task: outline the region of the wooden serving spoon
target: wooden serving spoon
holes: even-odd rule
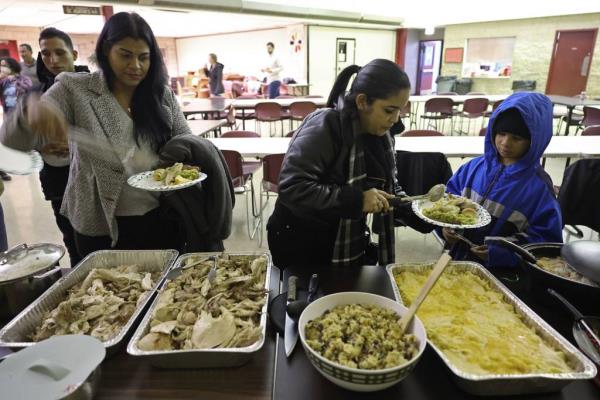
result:
[[[412,320],[418,309],[432,289],[450,261],[452,260],[450,255],[445,251],[437,262],[422,288],[421,290],[410,306],[407,313],[402,317],[399,323],[400,325],[400,334],[402,335],[405,333],[408,326]]]

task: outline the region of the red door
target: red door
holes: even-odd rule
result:
[[[557,31],[551,61],[546,89],[546,94],[570,96],[574,96],[586,90],[587,83],[598,29],[590,29],[586,30]]]
[[[9,57],[13,58],[18,61],[20,61],[17,45],[17,42],[14,40],[0,40],[0,57]]]
[[[419,45],[418,76],[417,74],[417,89],[416,93],[424,95],[432,93],[435,79],[436,79],[439,72],[441,41],[421,41]]]

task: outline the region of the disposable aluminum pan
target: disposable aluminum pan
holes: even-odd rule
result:
[[[240,348],[189,349],[191,350],[149,351],[140,350],[136,344],[149,332],[151,319],[159,297],[157,295],[131,339],[127,347],[127,351],[130,355],[147,359],[150,364],[157,367],[174,369],[183,368],[210,368],[239,366],[247,362],[257,352],[264,346],[266,332],[268,297],[261,311],[260,323],[261,333],[261,339],[249,346]],[[272,264],[270,253],[266,252],[227,252],[231,256],[267,256],[266,278],[264,287],[268,291],[270,287],[270,280]],[[190,253],[182,256],[178,259],[173,268],[185,265],[187,258],[217,255],[222,253]],[[159,293],[163,290],[167,280],[162,285]]]
[[[149,301],[165,275],[176,259],[178,254],[176,250],[105,250],[91,253],[74,268],[72,272],[60,279],[43,294],[0,330],[0,345],[15,348],[33,346],[36,342],[31,341],[30,336],[41,323],[45,313],[52,310],[66,298],[67,290],[84,280],[90,271],[95,268],[108,268],[135,264],[143,266],[149,272],[157,271],[161,273],[154,285],[152,290],[138,306],[129,320],[122,328],[118,335],[107,341],[103,342],[108,355],[113,355],[138,317]]]
[[[591,379],[596,375],[596,369],[592,362],[519,299],[489,272],[482,265],[472,262],[453,262],[447,267],[472,272],[481,278],[489,282],[491,287],[504,295],[504,300],[513,306],[524,322],[553,347],[562,351],[567,355],[567,362],[575,371],[570,373],[524,374],[501,374],[475,375],[462,370],[451,362],[440,349],[430,341],[428,343],[437,353],[451,371],[458,386],[467,392],[477,395],[510,395],[540,393],[557,391],[574,380]],[[431,264],[392,264],[387,266],[388,274],[391,280],[396,300],[402,303],[402,299],[394,278],[394,272],[411,269],[420,269],[429,268]]]

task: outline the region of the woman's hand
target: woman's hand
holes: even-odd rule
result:
[[[469,250],[480,259],[485,262],[487,262],[489,254],[488,247],[487,245],[481,245],[479,246],[473,247]]]
[[[395,196],[383,191],[374,188],[363,192],[363,212],[368,213],[386,212],[391,209],[391,208],[387,199]]]
[[[447,228],[443,228],[442,233],[444,238],[448,244],[449,246],[453,246],[454,244],[460,240],[458,236],[457,237],[453,229]]]
[[[27,100],[27,121],[30,128],[34,133],[43,137],[47,140],[49,148],[68,148],[67,143],[67,138],[68,126],[62,111],[49,102],[40,100],[39,96],[34,95],[30,95]]]

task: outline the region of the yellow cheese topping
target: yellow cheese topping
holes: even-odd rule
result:
[[[422,305],[417,313],[427,329],[427,336],[449,360],[461,370],[474,375],[510,374],[564,373],[573,371],[566,361],[566,355],[561,351],[554,348],[524,322],[511,304],[504,300],[502,293],[492,288],[488,282],[472,272],[457,269],[449,266]],[[424,284],[432,269],[406,269],[394,273],[395,281],[400,291],[403,302],[409,306]]]

